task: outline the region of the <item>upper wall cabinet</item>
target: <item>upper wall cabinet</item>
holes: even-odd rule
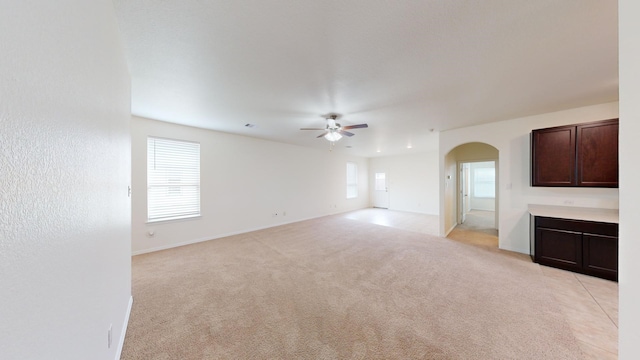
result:
[[[618,119],[541,129],[532,131],[532,186],[567,187],[618,187]]]

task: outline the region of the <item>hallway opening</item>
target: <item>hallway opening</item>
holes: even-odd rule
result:
[[[444,205],[452,210],[453,219],[449,223],[449,231],[446,237],[458,241],[497,248],[499,247],[498,224],[498,200],[499,196],[497,183],[498,157],[498,151],[490,145],[481,143],[462,144],[451,151],[448,155],[451,170],[451,175],[449,199]]]

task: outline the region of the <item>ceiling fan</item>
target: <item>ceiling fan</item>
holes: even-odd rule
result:
[[[350,137],[356,134],[346,131],[347,130],[361,128],[368,128],[368,124],[360,124],[356,125],[342,126],[338,123],[336,121],[339,116],[338,114],[330,114],[327,118],[327,124],[325,128],[302,128],[299,130],[321,130],[325,131],[316,138],[325,137],[329,141],[333,143],[339,140],[344,136]]]

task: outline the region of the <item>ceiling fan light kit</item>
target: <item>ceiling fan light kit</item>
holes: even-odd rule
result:
[[[326,132],[316,137],[323,137],[329,141],[333,146],[333,143],[339,140],[344,136],[350,137],[356,134],[344,130],[351,129],[362,128],[366,128],[369,126],[367,124],[363,124],[353,125],[343,127],[338,123],[336,123],[336,119],[338,118],[338,114],[331,114],[326,118],[327,124],[324,129],[320,128],[302,128],[299,130],[322,130]]]
[[[339,132],[335,131],[331,131],[324,135],[324,137],[329,141],[334,142],[339,140],[343,137],[342,136]]]

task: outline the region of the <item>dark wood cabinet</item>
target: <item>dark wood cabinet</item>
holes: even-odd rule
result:
[[[584,249],[583,247],[583,267],[586,273],[613,280],[617,280],[618,258],[618,238],[615,236],[610,236],[584,233],[583,236]]]
[[[618,119],[579,125],[578,124],[576,133],[577,163],[577,185],[591,187],[618,187]]]
[[[534,216],[532,220],[532,255],[533,261],[540,264],[595,276],[617,281],[618,257],[618,224],[553,218]]]
[[[532,182],[534,186],[575,186],[576,155],[576,148],[575,144],[576,134],[576,126],[564,126],[552,128],[536,130],[532,131]]]
[[[618,119],[533,130],[531,137],[532,154],[531,179],[532,186],[565,187],[618,187]]]
[[[578,271],[582,268],[582,233],[557,229],[539,227],[536,231],[536,244],[538,257],[536,262],[569,270]]]

